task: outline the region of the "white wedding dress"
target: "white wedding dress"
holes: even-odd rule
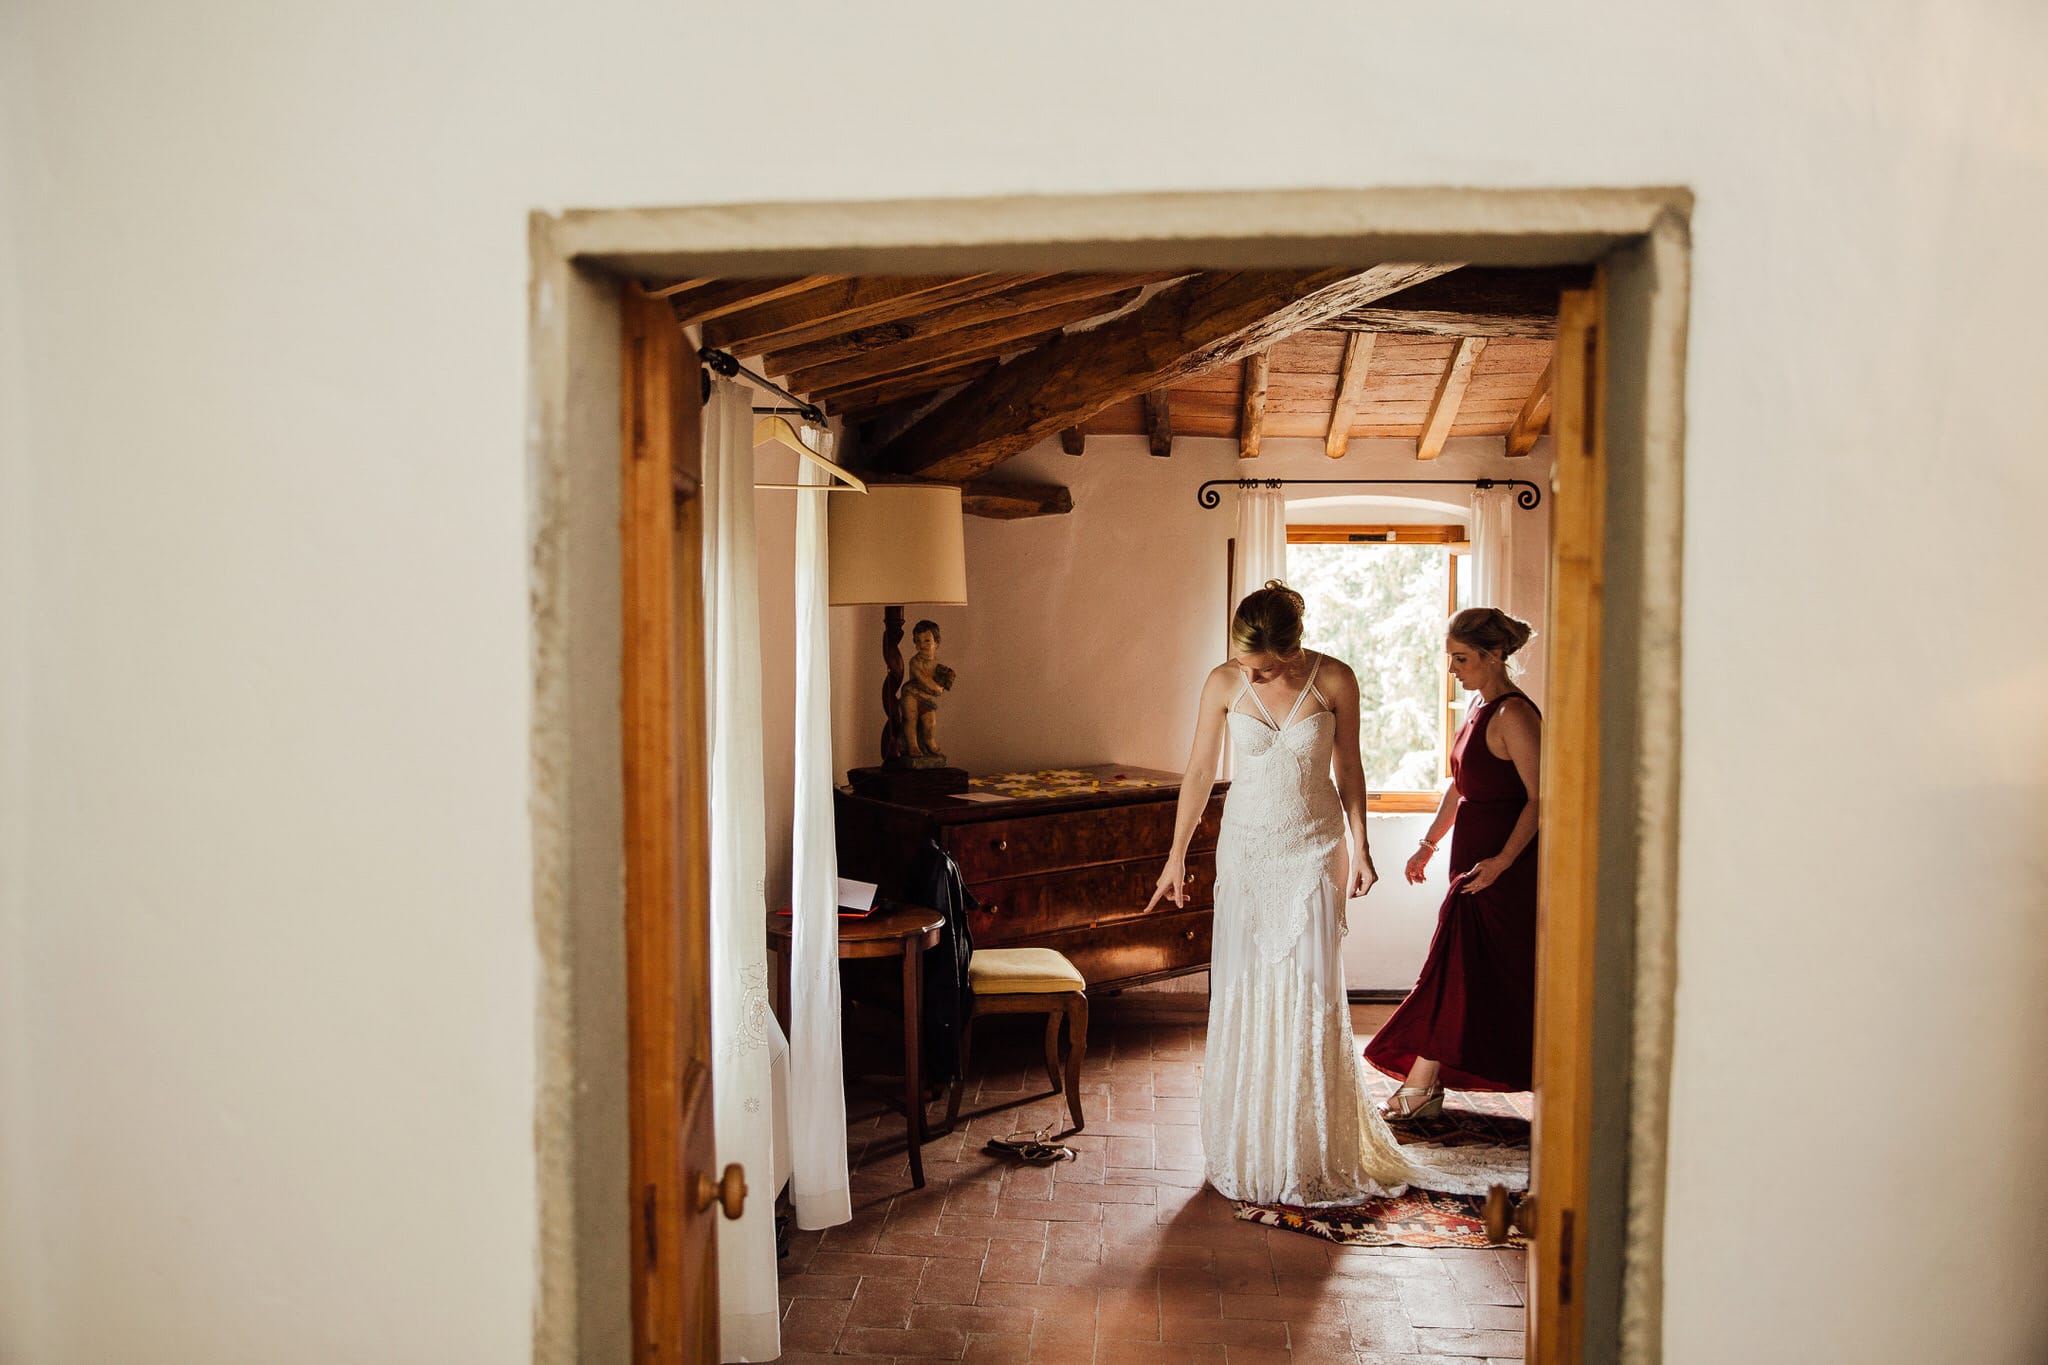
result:
[[[1361,1054],[1351,1027],[1341,953],[1347,868],[1343,811],[1331,774],[1335,716],[1315,683],[1321,655],[1287,718],[1277,723],[1247,681],[1227,713],[1236,763],[1222,818],[1217,857],[1209,1022],[1202,1084],[1201,1119],[1207,1179],[1226,1198],[1303,1206],[1353,1203],[1400,1193],[1410,1184],[1456,1193],[1483,1193],[1491,1180],[1525,1186],[1526,1165],[1496,1153],[1399,1144],[1367,1094]],[[1248,696],[1257,713],[1239,709]]]

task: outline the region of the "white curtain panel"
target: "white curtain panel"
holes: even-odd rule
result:
[[[1502,486],[1475,488],[1471,494],[1474,577],[1470,599],[1473,606],[1490,606],[1514,615],[1512,600],[1513,557],[1512,552],[1513,520],[1516,514],[1513,489]]]
[[[1232,611],[1244,597],[1274,578],[1285,582],[1287,570],[1286,506],[1283,489],[1258,487],[1238,489],[1235,546],[1228,602]],[[1234,774],[1234,755],[1226,738],[1220,771],[1226,779]],[[1259,473],[1257,461],[1239,461],[1239,479],[1256,478]],[[1233,646],[1225,639],[1226,656],[1234,652]]]
[[[792,1193],[798,1227],[815,1230],[847,1222],[851,1216],[842,1055],[830,673],[828,503],[832,493],[798,492],[796,539],[796,688],[792,908],[790,1141],[793,1149]],[[798,480],[809,488],[830,484],[832,476],[804,461]],[[805,436],[821,454],[831,456],[830,434],[806,431]]]
[[[1239,488],[1237,496],[1236,544],[1230,602],[1233,611],[1238,601],[1274,578],[1285,582],[1287,567],[1286,504],[1282,488]],[[1258,477],[1257,461],[1240,461],[1239,478]]]
[[[739,1162],[748,1172],[751,1189],[741,1219],[717,1222],[722,1350],[725,1361],[767,1361],[780,1355],[777,1263],[773,1213],[776,1158],[771,1067],[777,1053],[786,1045],[771,1009],[767,976],[765,883],[766,857],[758,574],[754,513],[751,392],[719,380],[705,409],[702,489],[705,512],[704,556],[710,748],[711,918],[713,1084],[718,1166]]]

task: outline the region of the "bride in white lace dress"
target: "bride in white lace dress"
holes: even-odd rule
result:
[[[1345,663],[1301,648],[1302,598],[1275,581],[1242,601],[1233,620],[1234,659],[1212,671],[1203,688],[1195,740],[1183,779],[1174,844],[1153,899],[1186,903],[1185,853],[1210,793],[1226,726],[1236,763],[1218,844],[1209,1021],[1200,1110],[1208,1180],[1224,1196],[1256,1202],[1304,1205],[1347,1203],[1401,1191],[1417,1174],[1366,1093],[1361,1057],[1352,1035],[1341,957],[1345,899],[1364,895],[1377,878],[1365,839],[1367,794],[1358,748],[1359,693],[1355,675]]]
[[[1341,661],[1301,648],[1303,599],[1276,581],[1244,598],[1233,619],[1234,658],[1211,672],[1203,687],[1196,735],[1181,788],[1173,847],[1150,904],[1186,904],[1185,854],[1210,795],[1226,727],[1236,763],[1218,841],[1209,1019],[1200,1114],[1208,1181],[1226,1197],[1261,1203],[1340,1204],[1400,1193],[1411,1182],[1436,1190],[1478,1193],[1497,1178],[1519,1186],[1518,1172],[1476,1152],[1401,1146],[1370,1100],[1350,1019],[1341,953],[1346,900],[1365,895],[1377,879],[1366,839],[1367,791],[1358,749],[1359,691],[1355,673]]]

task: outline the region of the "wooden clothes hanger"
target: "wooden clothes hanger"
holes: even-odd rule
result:
[[[838,482],[830,484],[756,483],[755,488],[807,491],[854,492],[866,493],[867,487],[864,481],[806,444],[791,423],[782,415],[769,415],[759,418],[755,423],[753,441],[755,446],[770,443],[783,445],[793,450],[806,462],[824,471]]]

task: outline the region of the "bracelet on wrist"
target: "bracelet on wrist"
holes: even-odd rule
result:
[[[1437,850],[1438,846],[1437,842],[1424,837],[1419,840],[1421,846],[1433,852]]]

